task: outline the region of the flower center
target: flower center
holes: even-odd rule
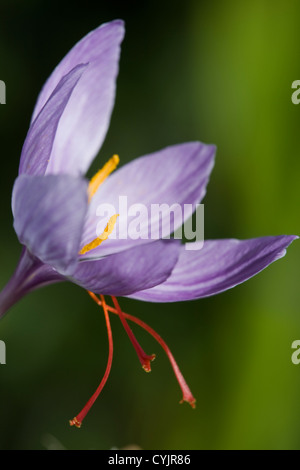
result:
[[[122,311],[115,296],[111,296],[114,306],[114,308],[106,304],[104,296],[97,297],[93,292],[87,292],[98,305],[102,307],[104,312],[108,336],[109,349],[107,366],[103,377],[98,387],[95,392],[78,415],[69,422],[71,426],[81,427],[84,418],[100,394],[108,378],[111,369],[113,354],[113,340],[109,316],[108,312],[118,315],[123,325],[125,330],[135,349],[139,360],[143,368],[147,372],[151,372],[151,367],[150,363],[156,358],[154,354],[150,355],[146,354],[140,345],[126,320],[129,320],[137,324],[153,336],[165,351],[169,359],[177,380],[182,391],[183,396],[181,402],[186,401],[195,409],[195,400],[169,348],[162,338],[149,326],[141,320]],[[119,162],[119,157],[115,154],[96,174],[90,181],[88,189],[89,199],[89,203],[99,187],[117,166]],[[101,235],[87,244],[80,250],[79,254],[84,254],[97,247],[110,236],[113,230],[119,214],[115,214],[110,218],[104,231]]]

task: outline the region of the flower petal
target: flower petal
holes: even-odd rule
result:
[[[104,244],[84,256],[91,259],[120,251],[142,243],[149,243],[151,232],[160,234],[156,239],[166,237],[175,230],[182,225],[183,221],[190,217],[195,209],[196,204],[204,197],[210,173],[213,167],[215,151],[215,146],[196,142],[171,146],[152,154],[137,159],[122,167],[105,180],[91,200],[82,241],[83,247],[103,231],[109,218],[115,213],[120,214],[116,226],[117,237],[110,236]],[[138,214],[139,208],[143,209],[139,218],[140,234],[139,239],[134,239],[134,216],[128,212],[135,206]],[[167,209],[161,219],[160,224],[153,211],[153,204],[160,205],[165,204]],[[174,225],[170,221],[170,212],[168,208],[175,204],[179,210],[174,212]],[[103,218],[99,217],[101,208],[112,207]],[[182,211],[184,203],[188,210]],[[152,230],[159,226],[161,230]],[[118,198],[122,196],[122,201]]]
[[[32,119],[34,120],[63,76],[69,73],[73,68],[82,63],[89,63],[89,67],[79,81],[68,103],[58,126],[47,171],[47,173],[67,173],[76,175],[85,173],[102,144],[108,128],[115,97],[115,83],[118,72],[118,64],[120,52],[120,47],[124,34],[124,24],[120,19],[103,25],[91,32],[75,45],[59,64],[48,79],[39,95]]]
[[[273,236],[246,240],[227,239],[221,240],[205,241],[202,249],[193,251],[182,249],[179,260],[170,277],[162,284],[148,290],[131,295],[132,298],[152,302],[172,302],[190,300],[214,295],[233,287],[245,281],[265,268],[270,264],[285,255],[286,249],[292,241],[299,237],[293,236]]]
[[[25,245],[31,253],[42,261],[52,266],[62,274],[68,274],[74,271],[77,261],[81,234],[87,207],[87,182],[81,178],[77,178],[66,175],[50,175],[42,176],[20,175],[15,182],[13,190],[12,203],[15,230],[21,243]]]
[[[161,240],[142,246],[129,249],[117,254],[111,255],[100,260],[80,262],[70,280],[78,284],[82,287],[95,293],[99,293],[106,295],[124,296],[142,289],[146,289],[165,281],[169,276],[178,259],[180,248],[180,244],[175,240]]]
[[[58,124],[63,112],[78,81],[87,65],[82,64],[77,66],[62,78],[46,103],[30,127],[23,146],[20,162],[19,170],[19,174],[30,174],[35,175],[40,174],[44,174],[46,170],[51,152]]]
[[[24,296],[28,293],[40,287],[57,282],[65,281],[65,278],[50,266],[43,263],[39,260],[31,255],[25,247],[23,247],[22,253],[16,269],[10,280],[0,293],[0,318],[16,303]]]

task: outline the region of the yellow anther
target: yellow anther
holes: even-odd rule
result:
[[[116,168],[119,162],[119,156],[117,155],[113,155],[103,167],[94,175],[90,181],[88,189],[89,198],[89,202],[99,188],[99,187],[105,180]]]
[[[107,239],[112,232],[116,223],[117,218],[120,214],[115,214],[110,218],[106,227],[104,231],[100,236],[96,238],[91,242],[86,245],[80,250],[79,254],[83,255],[84,254],[97,247],[104,241]]]

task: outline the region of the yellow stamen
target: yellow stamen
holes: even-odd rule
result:
[[[79,254],[84,254],[97,247],[104,241],[105,241],[112,232],[116,223],[117,218],[120,214],[115,214],[110,218],[106,227],[104,231],[100,236],[96,238],[91,242],[86,245],[80,250]]]
[[[117,155],[113,155],[103,167],[94,175],[90,181],[88,189],[89,198],[89,202],[99,188],[99,187],[105,180],[116,168],[119,162],[119,156]]]

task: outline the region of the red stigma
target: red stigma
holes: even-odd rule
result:
[[[143,368],[146,372],[151,372],[151,367],[150,362],[154,360],[155,354],[147,355],[142,348],[135,337],[127,321],[128,320],[137,324],[145,330],[159,343],[166,353],[180,387],[183,395],[180,403],[187,402],[194,408],[196,401],[191,392],[169,348],[163,339],[147,324],[138,318],[128,314],[122,311],[117,300],[114,296],[111,296],[114,306],[114,307],[107,305],[103,295],[100,295],[100,299],[93,293],[88,291],[88,293],[95,302],[98,305],[102,307],[104,312],[108,336],[109,349],[107,366],[103,377],[96,391],[88,401],[82,410],[76,417],[69,421],[70,425],[80,428],[83,420],[94,403],[100,394],[108,378],[111,369],[113,353],[113,342],[110,321],[108,312],[118,315],[123,325],[125,330],[135,349],[139,360]]]

